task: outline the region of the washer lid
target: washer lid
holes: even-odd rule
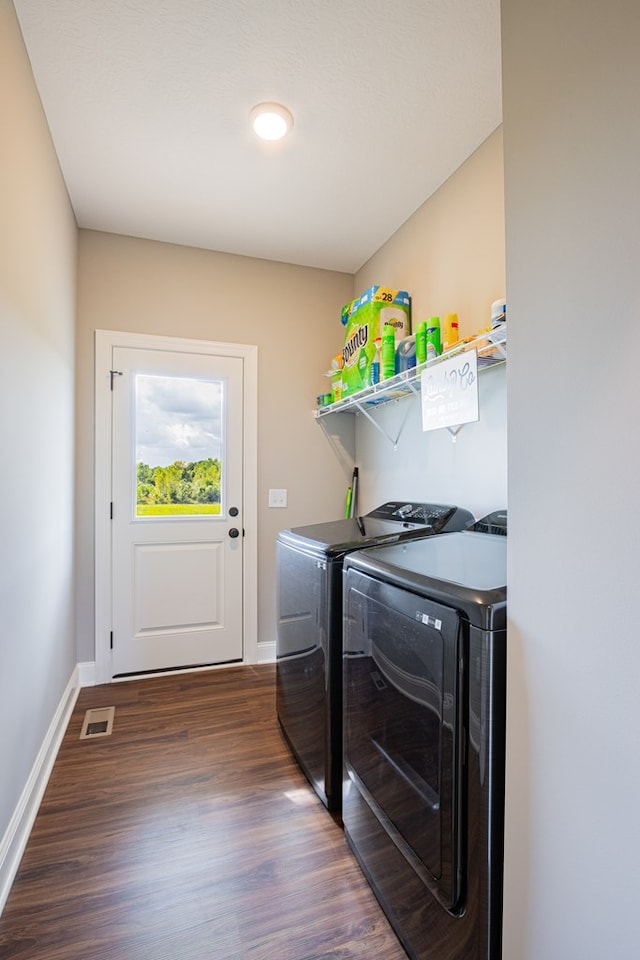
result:
[[[364,516],[302,526],[279,532],[278,540],[311,552],[335,556],[340,556],[354,550],[383,543],[393,543],[401,540],[427,536],[447,530],[461,530],[473,522],[473,514],[462,508],[447,504],[419,503],[408,503],[404,501],[392,501],[386,503]]]
[[[506,559],[507,537],[472,531],[464,531],[398,544],[369,548],[347,557],[345,563],[347,568],[354,567],[376,578],[465,609],[472,619],[476,620],[475,611],[482,607],[506,605]]]
[[[397,542],[401,533],[407,534],[411,531],[420,531],[422,536],[429,531],[422,525],[408,524],[366,517],[345,519],[299,527],[281,531],[278,539],[291,545],[305,548],[314,552],[320,552],[328,554],[340,554],[369,545],[373,545],[383,542]]]

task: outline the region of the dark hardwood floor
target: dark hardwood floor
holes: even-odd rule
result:
[[[141,680],[81,690],[25,854],[0,922],[0,957],[4,960],[286,960],[407,960],[405,955],[345,843],[343,833],[319,801],[296,766],[280,734],[275,715],[275,668],[263,665]],[[113,705],[117,708],[111,736],[79,741],[85,710]]]

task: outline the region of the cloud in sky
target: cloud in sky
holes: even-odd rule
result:
[[[222,447],[223,398],[223,381],[197,380],[138,374],[136,378],[136,462],[142,462],[152,467],[165,466],[179,459],[186,462],[214,458],[221,459]]]

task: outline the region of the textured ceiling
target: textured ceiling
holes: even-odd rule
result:
[[[55,0],[13,0],[78,224],[82,227],[348,272],[356,271],[501,122],[499,0]],[[249,109],[264,99],[286,104],[296,118],[291,136],[276,145],[256,141],[248,122]]]

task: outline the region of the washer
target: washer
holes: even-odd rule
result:
[[[344,771],[342,816],[347,840],[411,960],[499,960],[501,953],[506,663],[506,510],[485,518],[466,531],[408,543],[363,550],[346,557],[344,567]]]
[[[384,504],[365,516],[306,526],[281,531],[277,539],[277,687],[276,698],[279,723],[294,756],[320,798],[331,812],[339,815],[341,804],[342,763],[342,570],[345,557],[363,548],[382,543],[394,543],[454,530],[462,530],[475,520],[470,512],[454,505],[392,501]]]

